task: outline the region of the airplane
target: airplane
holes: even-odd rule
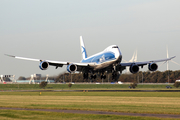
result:
[[[67,71],[70,73],[74,73],[78,71],[82,73],[83,75],[83,79],[87,79],[89,78],[89,74],[91,74],[90,78],[92,79],[96,79],[96,73],[100,73],[101,75],[101,79],[105,79],[106,77],[105,73],[112,73],[112,79],[116,79],[116,78],[119,74],[119,72],[122,73],[122,71],[126,69],[126,67],[129,67],[129,71],[134,74],[138,72],[139,71],[139,67],[143,68],[144,65],[148,65],[148,69],[151,71],[155,71],[158,69],[158,65],[155,63],[158,62],[168,61],[170,60],[174,58],[175,58],[175,56],[170,58],[155,60],[146,61],[140,62],[135,62],[135,61],[124,63],[121,62],[122,58],[122,54],[118,46],[116,45],[112,45],[108,47],[104,50],[103,51],[96,54],[88,57],[84,43],[82,36],[80,36],[80,43],[82,55],[82,60],[79,62],[73,62],[57,61],[47,60],[28,58],[15,56],[13,55],[4,54],[6,55],[13,58],[27,60],[36,61],[40,62],[39,67],[41,70],[45,70],[50,66],[55,66],[57,70],[58,67],[63,67],[63,65],[67,65]]]

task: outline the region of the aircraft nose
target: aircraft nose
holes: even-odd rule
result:
[[[119,49],[117,50],[115,55],[119,62],[121,62],[122,58],[122,55]]]

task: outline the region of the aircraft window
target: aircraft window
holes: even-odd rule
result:
[[[114,46],[111,48],[118,48],[118,46]]]

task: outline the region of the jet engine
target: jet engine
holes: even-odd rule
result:
[[[77,66],[76,65],[72,63],[73,64],[69,64],[67,67],[67,71],[71,73],[71,72],[75,72],[77,70]]]
[[[153,63],[149,63],[148,68],[150,71],[156,71],[158,69],[158,65],[156,63],[152,62]]]
[[[137,73],[139,70],[139,66],[135,64],[132,64],[130,67],[130,72],[133,73]]]
[[[41,70],[45,70],[49,67],[49,63],[46,61],[42,61],[39,66],[39,67]]]

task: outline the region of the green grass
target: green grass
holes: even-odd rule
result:
[[[77,110],[100,111],[111,111],[115,112],[136,113],[143,113],[166,114],[180,114],[180,92],[46,92],[42,89],[40,89],[38,84],[0,84],[0,107],[20,108],[43,109],[68,109]],[[10,119],[8,120],[35,119],[62,119],[69,120],[67,119],[82,120],[80,119],[87,120],[95,119],[102,120],[100,119],[110,120],[114,119],[127,120],[133,119],[134,120],[164,120],[164,119],[149,117],[134,117],[128,116],[106,115],[94,115],[78,114],[60,113],[48,112],[32,111],[4,110],[0,110],[0,119],[3,120]],[[68,87],[68,84],[48,84],[45,90],[49,89],[52,90],[113,90],[129,90],[128,84],[124,85],[114,84],[73,84],[71,88]],[[140,85],[134,90],[167,90],[166,87],[168,85]],[[6,90],[10,91],[19,90],[38,90],[42,91],[40,96],[40,92],[7,92]],[[177,89],[171,85],[169,85],[173,87],[172,90],[179,90],[179,88]]]
[[[143,117],[127,116],[109,115],[103,115],[85,114],[78,114],[64,113],[48,112],[34,111],[30,111],[16,110],[18,111],[12,110],[0,110],[0,119],[3,120],[21,120],[25,119],[30,120],[40,120],[38,119],[45,120],[175,120],[177,119],[173,119],[167,118],[168,119],[163,118],[147,117]]]
[[[68,84],[48,84],[46,88],[46,89],[50,89],[57,90],[57,89],[64,90],[70,90],[68,89],[75,90],[129,90],[128,86],[130,85],[128,84],[73,84],[71,88],[68,87]],[[3,90],[38,90],[40,89],[38,84],[0,84],[0,88],[1,92]],[[138,85],[136,89],[137,90],[167,90],[166,87],[168,85]],[[167,89],[170,90],[179,90],[179,88],[175,88],[173,85],[169,85],[173,88],[171,89]]]
[[[121,97],[178,97],[179,99],[180,95],[180,92],[44,92],[44,90],[41,90],[41,95],[40,96],[104,96]],[[7,95],[24,96],[39,96],[40,93],[40,92],[0,92],[0,95]]]
[[[67,109],[80,110],[103,111],[123,112],[136,113],[143,113],[166,114],[180,114],[180,93],[178,92],[41,92],[41,95],[39,95],[39,92],[0,92],[0,107],[11,107],[28,108],[41,109],[39,108],[46,109]]]

